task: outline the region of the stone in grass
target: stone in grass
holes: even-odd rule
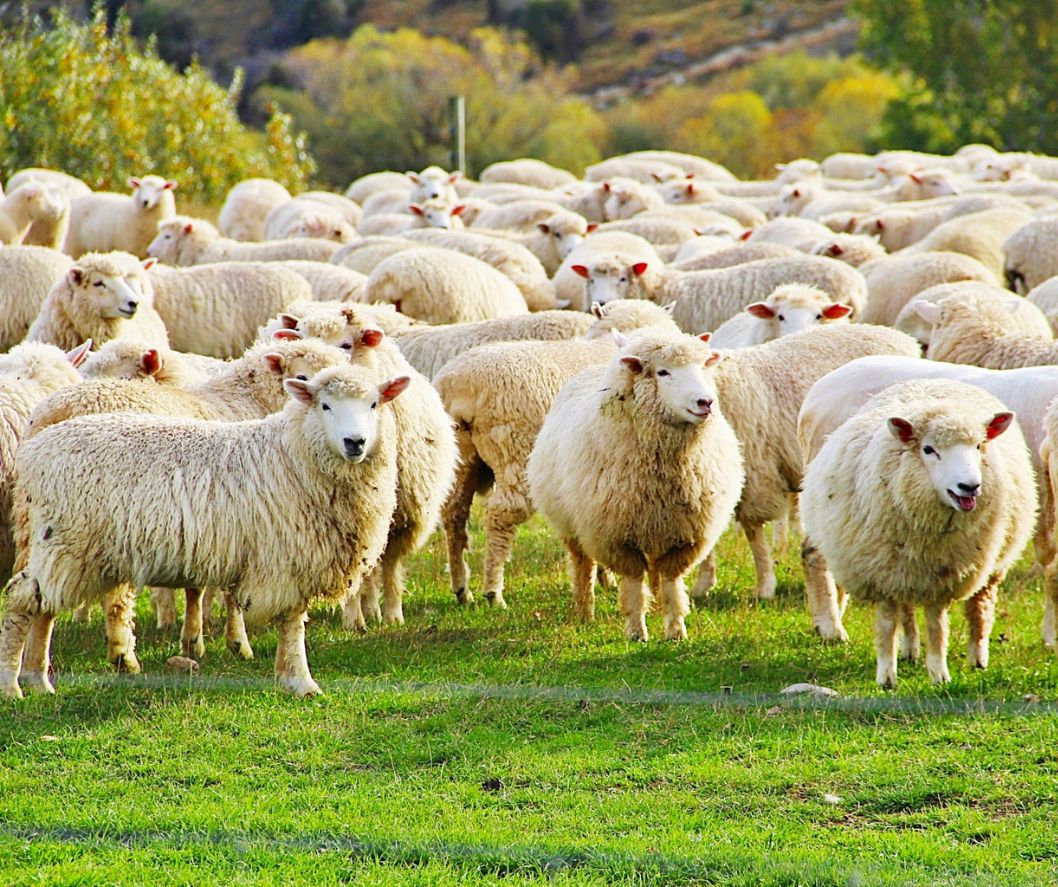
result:
[[[838,692],[830,688],[809,683],[796,683],[782,689],[780,693],[784,695],[810,695],[817,698],[831,698],[841,696]]]
[[[199,663],[192,659],[182,656],[172,656],[165,662],[165,670],[171,672],[195,675],[199,672]]]

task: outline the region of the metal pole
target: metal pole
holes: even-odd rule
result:
[[[450,131],[452,146],[450,153],[450,162],[453,168],[462,171],[465,177],[470,175],[466,165],[465,134],[465,96],[455,96],[450,99]]]

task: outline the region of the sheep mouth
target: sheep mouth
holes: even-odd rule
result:
[[[972,511],[976,507],[977,501],[977,496],[960,496],[948,488],[947,493],[953,500],[961,511],[966,512]]]
[[[130,309],[125,307],[118,308],[118,313],[125,318],[132,318],[136,312],[135,308]]]
[[[686,412],[697,420],[703,420],[711,414],[711,407],[707,406],[698,410],[688,408]]]

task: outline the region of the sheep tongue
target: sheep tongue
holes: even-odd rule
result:
[[[976,497],[966,497],[956,496],[955,499],[960,509],[967,512],[973,510],[976,506]]]

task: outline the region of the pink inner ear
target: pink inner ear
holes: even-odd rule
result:
[[[163,190],[172,190],[176,188],[177,184],[174,180],[167,180],[163,186]]]
[[[574,273],[583,278],[588,278],[590,275],[589,269],[583,265],[572,265],[571,269]]]
[[[902,443],[908,443],[914,438],[914,429],[909,421],[899,418],[890,418],[889,423],[891,428]]]
[[[693,195],[695,192],[695,187],[693,183],[687,185],[685,190],[688,195]]]
[[[148,271],[156,265],[158,260],[154,257],[150,257],[150,258],[143,260],[142,265],[143,269]]]
[[[751,228],[742,233],[739,237],[740,241],[747,241],[751,237],[753,232]]]
[[[792,193],[792,196],[796,198],[800,198],[801,197],[801,193],[800,189],[794,189]]]
[[[383,403],[391,401],[403,392],[407,388],[411,381],[409,376],[400,376],[385,382],[379,389],[380,398]]]
[[[141,369],[145,374],[153,376],[161,369],[161,359],[159,353],[156,349],[151,349],[143,353],[141,360]]]
[[[920,185],[923,181],[923,178],[919,175],[912,173],[909,174],[909,178],[916,183]]]
[[[822,314],[828,319],[832,320],[844,317],[851,313],[851,307],[835,303],[827,306],[823,309]]]
[[[452,208],[450,215],[453,216],[460,216],[466,210],[466,205],[460,204]]]
[[[275,353],[268,353],[263,356],[263,360],[268,370],[275,375],[281,375],[284,368],[284,361],[282,355]]]
[[[300,319],[287,313],[283,313],[278,316],[283,328],[292,330],[297,328]]]
[[[423,208],[417,204],[410,204],[409,207],[410,212],[418,216],[423,216],[424,212]]]
[[[372,348],[377,347],[381,342],[384,336],[383,331],[376,329],[368,328],[361,331],[360,341],[364,346]]]
[[[705,332],[697,336],[701,341],[707,343],[711,340],[712,336],[712,332]]]
[[[589,223],[586,228],[586,233],[591,233],[595,231],[598,227],[598,223]]]
[[[84,276],[83,270],[75,266],[70,269],[70,278],[74,284],[79,285],[82,283]]]
[[[611,189],[611,186],[609,182],[604,182],[602,186],[604,191],[608,193]]]
[[[550,233],[550,226],[546,223],[538,223],[537,226],[538,230],[545,234]]]
[[[632,265],[632,270],[636,276],[640,276],[646,272],[649,263],[643,262],[639,262]]]
[[[298,341],[303,338],[302,333],[296,330],[286,329],[280,329],[273,332],[272,337],[273,341]]]
[[[829,247],[828,251],[830,255],[835,256],[839,256],[844,253],[844,249],[838,244],[834,243]]]
[[[774,317],[776,312],[765,303],[754,303],[746,307],[746,311],[750,314],[761,319],[769,319]]]
[[[626,356],[620,358],[622,364],[624,364],[628,370],[634,374],[638,374],[642,372],[643,368],[642,362],[638,357],[632,356]]]
[[[989,423],[986,429],[986,439],[991,440],[1003,433],[1007,430],[1012,422],[1014,417],[1014,413],[1003,412],[995,415]]]
[[[185,234],[190,234],[193,230],[193,223],[188,223],[184,225],[183,230]]]

